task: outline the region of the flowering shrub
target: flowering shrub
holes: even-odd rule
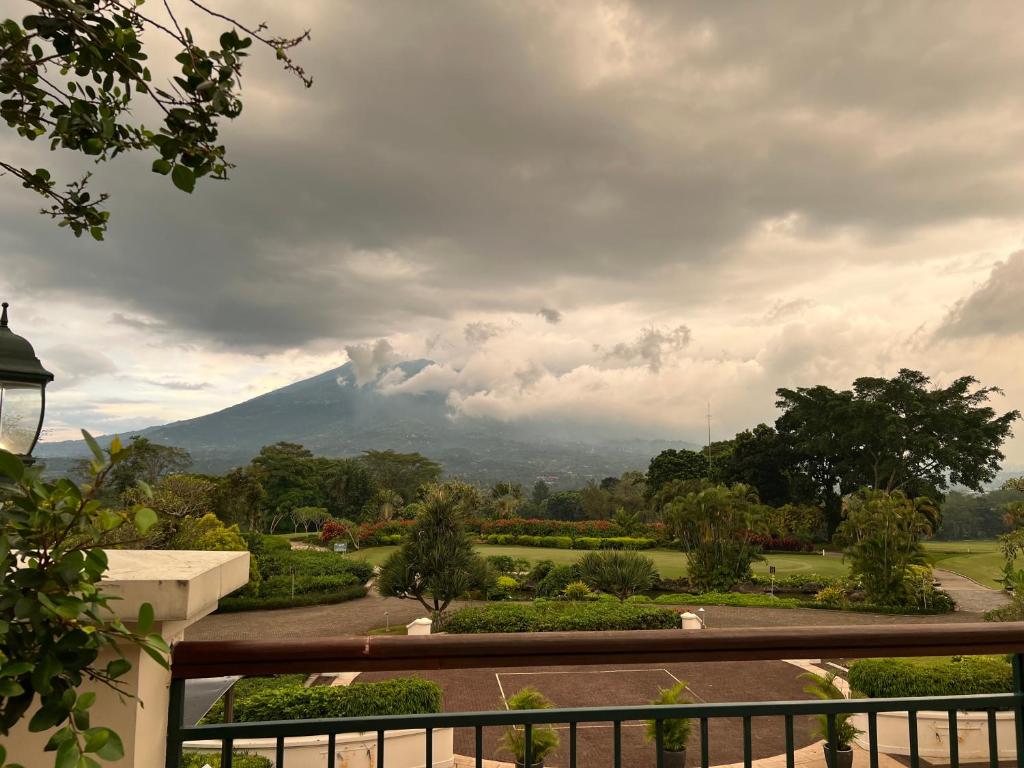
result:
[[[753,534],[748,538],[752,543],[761,547],[763,551],[786,552],[806,552],[813,551],[814,545],[810,542],[804,541],[790,537],[776,537],[759,534]]]
[[[353,536],[360,546],[377,546],[400,543],[405,534],[414,522],[413,520],[396,520],[373,523],[367,523],[352,527],[341,521],[331,520],[324,524],[320,534],[321,540],[326,543],[336,539],[351,541]]]

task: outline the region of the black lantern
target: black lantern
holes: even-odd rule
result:
[[[8,302],[3,302],[0,317],[0,448],[28,459],[40,435],[45,411],[45,387],[55,377],[42,366],[31,345],[26,339],[13,333],[8,326]]]

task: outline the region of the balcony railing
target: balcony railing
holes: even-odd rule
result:
[[[287,768],[285,740],[291,737],[322,736],[328,739],[325,767],[336,768],[335,739],[341,734],[376,733],[376,768],[388,766],[384,734],[394,730],[415,729],[425,732],[425,766],[433,765],[433,732],[443,728],[469,728],[474,732],[475,766],[483,766],[483,728],[494,726],[522,726],[528,746],[533,726],[562,723],[568,726],[567,763],[572,768],[578,767],[578,730],[583,724],[612,724],[612,765],[623,768],[622,725],[626,721],[655,720],[657,732],[656,766],[663,768],[661,748],[663,721],[686,716],[700,728],[700,767],[709,767],[709,723],[720,718],[741,718],[743,763],[749,768],[753,761],[752,723],[755,718],[782,718],[787,768],[795,768],[794,718],[822,714],[827,717],[830,747],[836,750],[836,717],[844,713],[866,713],[870,768],[879,768],[878,714],[892,712],[907,712],[910,768],[919,768],[918,712],[935,710],[948,713],[950,765],[959,766],[957,712],[986,712],[988,723],[988,757],[991,768],[999,768],[996,711],[1013,711],[1017,766],[1024,767],[1024,625],[1012,624],[975,624],[733,629],[429,636],[425,637],[355,637],[290,641],[232,641],[184,642],[174,645],[166,768],[179,768],[184,741],[213,740],[221,742],[221,768],[231,768],[233,750],[240,739],[276,738],[275,768]],[[774,701],[687,704],[675,706],[610,706],[521,711],[466,712],[382,717],[192,725],[183,723],[185,680],[228,675],[267,675],[285,673],[439,670],[687,662],[1005,654],[1013,654],[1013,692],[1003,694],[920,698]]]

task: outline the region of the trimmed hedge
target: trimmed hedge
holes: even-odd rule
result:
[[[273,610],[305,606],[334,604],[365,597],[368,589],[362,584],[355,584],[336,591],[324,592],[311,592],[303,594],[296,594],[293,598],[290,593],[281,595],[226,597],[219,601],[218,612],[225,613],[255,610]]]
[[[294,584],[290,574],[274,576],[262,582],[260,589],[261,594],[274,595],[290,595],[293,589],[296,595],[317,592],[325,592],[338,591],[362,582],[355,573],[344,573],[339,575],[295,575]]]
[[[794,608],[803,607],[805,602],[796,598],[776,597],[763,593],[707,592],[698,594],[663,594],[654,599],[655,604],[669,605],[708,605],[750,607]]]
[[[290,579],[292,568],[298,576],[340,576],[352,573],[360,583],[365,582],[372,576],[373,567],[364,561],[352,558],[330,551],[296,550],[289,549],[285,551],[277,551],[259,559],[259,568],[264,579],[268,580],[275,576],[286,576]]]
[[[951,696],[964,695],[1006,693],[1012,691],[1012,672],[1010,664],[1004,659],[996,657],[954,657],[950,659],[940,659],[917,662],[896,658],[866,659],[853,662],[849,668],[849,682],[853,689],[871,698]]]
[[[219,753],[207,753],[187,752],[182,755],[181,768],[202,768],[208,765],[212,768],[221,768],[221,757]],[[268,758],[244,752],[234,752],[232,758],[232,768],[273,768],[273,762]]]
[[[678,627],[679,619],[675,611],[642,604],[615,602],[580,602],[546,601],[529,604],[498,604],[477,608],[466,608],[456,611],[445,620],[443,630],[451,634],[464,634],[510,632],[584,631],[617,630],[668,629]]]
[[[624,550],[634,550],[654,548],[658,543],[656,539],[620,536],[596,537],[584,537],[554,536],[499,534],[490,534],[482,537],[485,543],[493,545],[507,545],[564,549],[591,550],[607,549]]]
[[[354,683],[348,686],[317,686],[306,688],[299,685],[262,691],[247,697],[236,699],[234,713],[236,722],[358,717],[436,713],[442,710],[442,689],[434,682],[413,677],[366,683]]]
[[[233,688],[236,700],[247,698],[259,692],[275,689],[303,686],[308,676],[302,673],[294,673],[265,677],[243,677],[234,684]],[[224,722],[224,707],[225,699],[223,696],[213,704],[208,712],[201,720],[199,724],[215,724]]]

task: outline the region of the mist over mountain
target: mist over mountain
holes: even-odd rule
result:
[[[447,474],[478,482],[511,480],[530,484],[543,476],[556,487],[569,488],[629,470],[645,470],[651,457],[667,447],[695,447],[685,442],[644,439],[600,439],[591,428],[537,423],[506,423],[488,419],[452,415],[444,393],[386,393],[377,383],[389,374],[411,377],[430,364],[430,360],[414,360],[387,366],[372,382],[360,385],[352,362],[205,416],[133,431],[121,437],[138,434],[158,443],[187,448],[195,459],[194,471],[216,473],[247,463],[264,445],[280,441],[298,442],[320,456],[352,456],[369,449],[391,449],[401,452],[417,451],[443,464]],[[35,454],[54,470],[88,454],[83,441],[40,443]]]

